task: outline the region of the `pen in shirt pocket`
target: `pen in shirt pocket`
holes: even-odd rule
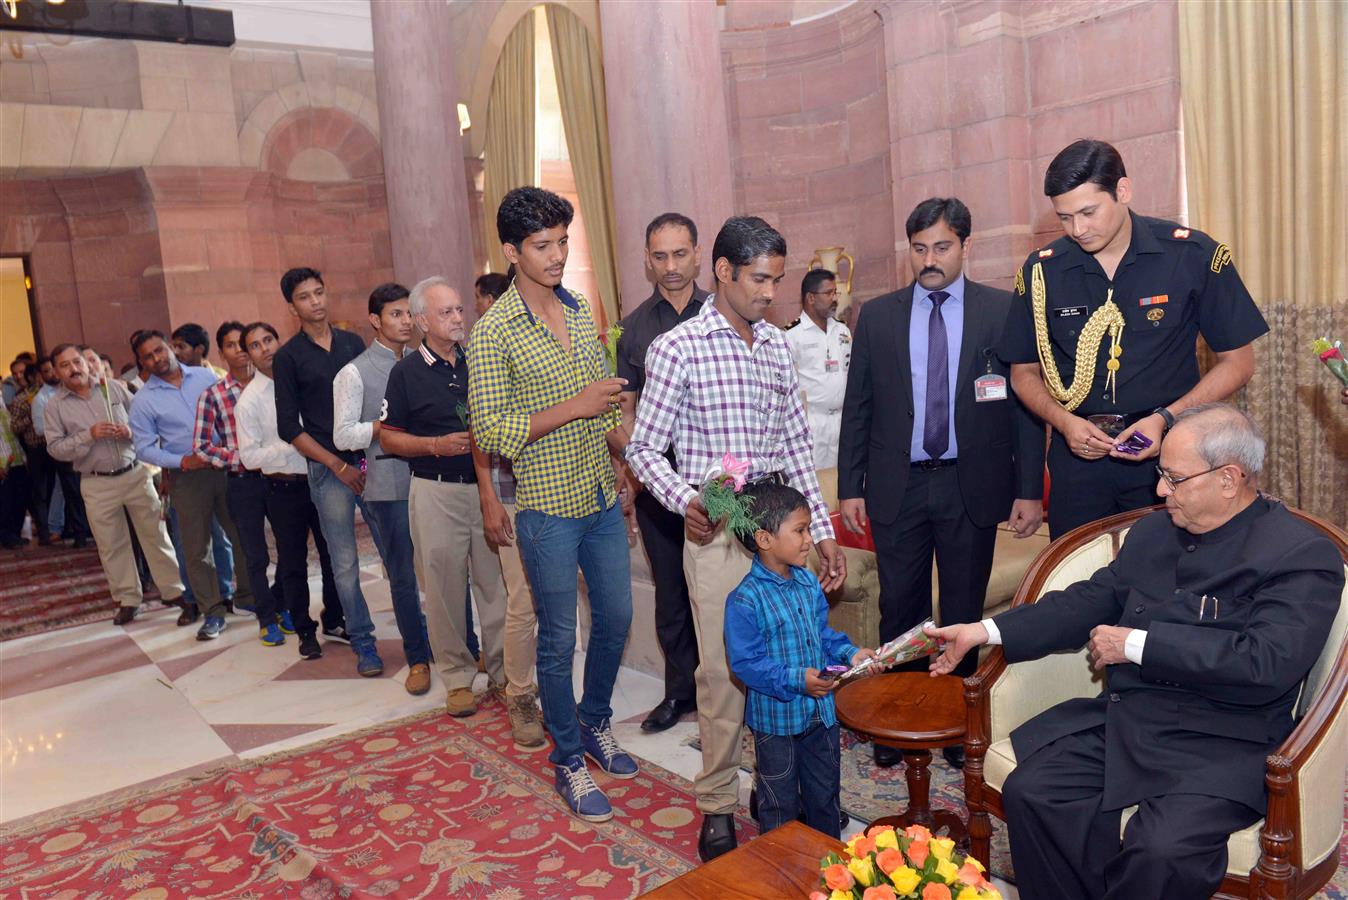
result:
[[[1211,601],[1212,605],[1212,621],[1217,621],[1219,614],[1220,601],[1218,597],[1204,594],[1200,600],[1200,604],[1199,621],[1204,621],[1208,602]]]

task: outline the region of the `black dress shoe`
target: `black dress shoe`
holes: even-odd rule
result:
[[[899,750],[876,743],[873,747],[874,759],[876,765],[881,768],[887,768],[892,767],[898,763],[903,756]]]
[[[308,632],[299,636],[299,654],[301,658],[307,660],[320,658],[322,655],[322,649],[318,640],[313,632]]]
[[[942,749],[942,754],[946,762],[951,766],[956,769],[962,770],[965,763],[965,751],[963,745],[947,747]]]
[[[696,700],[679,700],[666,698],[650,712],[641,724],[641,730],[646,733],[656,733],[664,731],[676,725],[684,713],[696,710]]]
[[[120,606],[113,620],[113,625],[123,626],[127,625],[135,619],[138,613],[138,607],[126,606]]]
[[[706,814],[701,827],[698,845],[698,856],[705,863],[738,847],[732,814]]]
[[[182,611],[177,620],[176,624],[181,627],[190,625],[196,622],[199,617],[199,610],[193,605],[182,603],[181,607]]]

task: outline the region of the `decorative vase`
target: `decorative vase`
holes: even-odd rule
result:
[[[837,291],[837,308],[834,314],[835,319],[842,321],[851,302],[851,290],[854,271],[854,260],[842,246],[817,249],[809,264],[809,268],[824,268],[838,276]],[[838,266],[842,260],[846,260],[848,267],[845,283]]]

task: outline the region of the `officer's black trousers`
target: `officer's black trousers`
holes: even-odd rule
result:
[[[635,497],[635,510],[643,544],[650,562],[655,591],[655,622],[657,637],[665,659],[665,700],[692,701],[696,695],[694,676],[699,663],[699,652],[692,617],[690,600],[683,569],[684,518],[667,510],[650,492],[642,491]]]
[[[1086,460],[1070,453],[1062,435],[1054,430],[1048,454],[1050,489],[1048,501],[1048,519],[1051,539],[1055,539],[1083,524],[1118,513],[1141,508],[1161,502],[1155,491],[1158,478],[1155,471],[1156,457],[1136,462],[1107,457],[1096,460]]]
[[[1103,811],[1101,807],[1104,786],[1105,732],[1102,726],[1055,740],[1018,765],[1005,784],[1002,796],[1017,887],[1022,900],[1055,900],[1066,897],[1084,900],[1204,900],[1217,890],[1227,866],[1228,835],[1253,824],[1260,816],[1255,810],[1231,800],[1194,794],[1173,794],[1144,800],[1128,823],[1121,844],[1119,834],[1121,810]]]

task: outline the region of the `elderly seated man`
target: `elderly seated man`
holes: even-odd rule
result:
[[[1321,651],[1344,588],[1343,564],[1333,544],[1256,488],[1266,443],[1254,423],[1235,407],[1215,403],[1184,410],[1161,446],[1157,491],[1166,507],[1137,521],[1114,562],[1083,581],[988,620],[931,630],[947,643],[931,670],[948,674],[965,654],[984,643],[1000,643],[1010,663],[1087,645],[1095,669],[1104,669],[1106,686],[1099,696],[1060,703],[1011,732],[1018,765],[1002,790],[1010,847],[1021,898],[1207,898],[1217,889],[1227,866],[1227,837],[1265,814],[1264,760],[1291,731],[1298,688]],[[1139,806],[1119,842],[1121,812]]]

